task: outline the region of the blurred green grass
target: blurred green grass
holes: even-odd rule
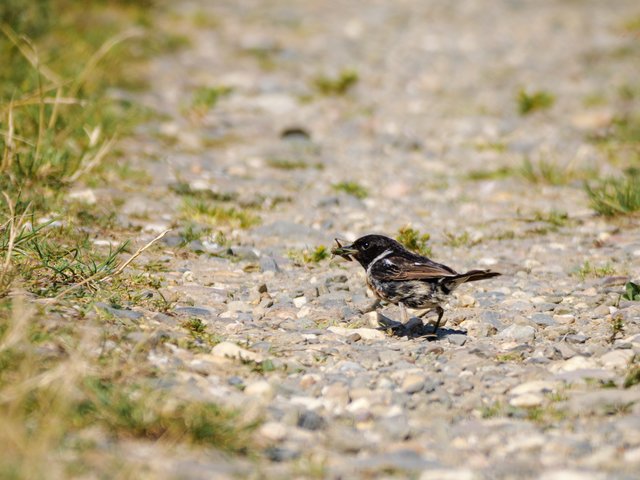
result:
[[[7,0],[0,4],[0,55],[11,68],[0,69],[0,151],[2,155],[0,166],[0,189],[21,204],[31,203],[36,208],[55,202],[70,184],[98,167],[113,150],[113,139],[128,133],[150,114],[121,92],[141,89],[146,85],[144,74],[145,59],[154,53],[178,48],[187,42],[181,37],[149,28],[155,13],[160,7],[154,0],[81,2],[70,0]],[[8,208],[4,204],[0,212],[5,214]]]

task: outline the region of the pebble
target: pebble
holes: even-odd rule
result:
[[[274,395],[274,391],[272,386],[266,381],[262,380],[251,383],[247,385],[244,391],[247,395],[259,397],[263,399],[270,400]]]
[[[327,330],[333,333],[343,336],[347,336],[353,334],[358,334],[362,339],[367,340],[383,340],[386,338],[385,333],[380,330],[373,329],[369,328],[361,328],[351,329],[343,327],[331,326]]]
[[[419,392],[423,390],[425,386],[425,380],[423,375],[410,374],[405,377],[402,383],[402,389],[405,393],[412,394]]]
[[[239,360],[259,362],[262,361],[262,356],[256,353],[240,347],[234,343],[228,342],[222,342],[212,347],[211,354],[216,357],[226,358]]]
[[[497,337],[505,339],[512,340],[518,342],[528,342],[532,341],[535,337],[535,328],[527,325],[520,325],[514,324],[506,328],[497,334]]]
[[[600,361],[602,365],[606,368],[619,369],[627,369],[635,355],[634,350],[628,350],[620,349],[618,350],[614,350],[604,354],[600,357]]]
[[[544,400],[544,396],[536,393],[525,393],[516,396],[509,400],[509,405],[516,407],[522,407],[529,408],[539,406],[543,404]]]
[[[446,337],[449,343],[450,343],[457,346],[463,346],[467,341],[467,336],[462,334],[451,334]]]

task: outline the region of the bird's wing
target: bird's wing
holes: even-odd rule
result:
[[[432,261],[424,257],[407,257],[400,255],[392,255],[376,262],[372,265],[370,274],[376,278],[383,281],[420,280],[438,279],[438,278],[455,276],[458,273],[446,266]]]

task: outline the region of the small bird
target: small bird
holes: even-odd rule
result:
[[[360,237],[350,245],[343,246],[336,238],[337,247],[332,250],[332,254],[341,256],[350,261],[355,258],[366,271],[366,283],[379,300],[400,305],[404,324],[407,320],[406,308],[435,310],[438,316],[435,326],[436,332],[445,310],[439,305],[446,302],[448,297],[459,285],[463,283],[495,277],[502,274],[488,270],[471,270],[465,273],[458,273],[448,266],[434,262],[428,258],[409,251],[397,241],[385,236],[372,234]],[[421,319],[428,311],[420,315]]]

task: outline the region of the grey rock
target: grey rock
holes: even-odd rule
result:
[[[289,448],[283,447],[270,447],[265,450],[265,454],[270,461],[277,462],[284,462],[296,459],[300,456],[300,451]]]
[[[259,252],[255,249],[251,247],[243,246],[233,246],[228,249],[232,255],[242,260],[254,261],[259,259]]]
[[[467,341],[467,336],[462,334],[451,334],[446,337],[449,343],[450,343],[457,346],[463,346]]]
[[[205,307],[175,307],[174,311],[177,315],[201,318],[203,317],[206,318],[214,316],[215,312]]]
[[[259,264],[261,272],[279,272],[280,268],[276,260],[270,256],[264,255],[260,257]]]
[[[385,417],[376,422],[376,429],[381,432],[385,439],[393,441],[402,441],[409,438],[411,430],[406,415],[395,415],[390,417]]]
[[[137,320],[143,317],[143,313],[137,311],[115,308],[108,305],[105,303],[99,302],[95,304],[97,308],[106,312],[118,318],[132,320]]]
[[[541,313],[537,313],[533,315],[532,314],[531,320],[538,325],[543,326],[552,326],[557,324],[557,323],[553,318],[551,315]]]
[[[297,424],[301,428],[313,431],[318,430],[324,427],[326,422],[323,417],[313,411],[306,410],[300,413]]]
[[[415,451],[407,449],[393,451],[365,457],[354,461],[351,465],[355,470],[360,471],[374,472],[381,471],[410,472],[418,472],[426,468],[436,466],[436,462],[426,460]]]
[[[532,341],[535,337],[535,329],[528,325],[519,325],[515,324],[511,325],[498,333],[497,337],[512,340],[518,342],[528,342]]]
[[[585,343],[588,339],[588,338],[590,338],[583,334],[571,334],[565,336],[565,341],[569,343],[576,344],[581,344]]]

